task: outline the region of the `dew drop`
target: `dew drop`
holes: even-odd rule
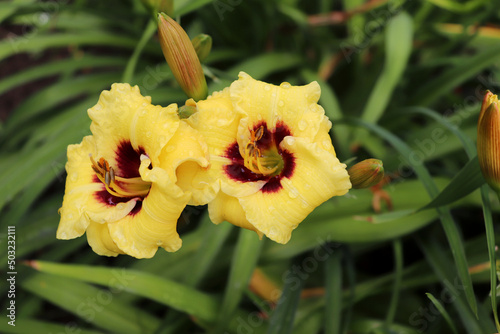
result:
[[[272,88],[268,85],[267,85],[264,87],[265,91],[270,91],[271,89]]]
[[[123,210],[125,206],[125,204],[123,203],[118,203],[116,206],[118,210]]]
[[[169,153],[173,152],[175,150],[176,146],[174,145],[170,145],[166,146],[166,152]]]
[[[299,129],[302,131],[304,131],[307,127],[307,122],[304,120],[300,120],[298,124]]]
[[[278,103],[279,108],[280,107],[283,107],[284,105],[284,101],[280,100]]]
[[[275,211],[275,207],[273,206],[269,206],[268,208],[270,212],[271,212]]]
[[[331,146],[331,141],[327,140],[324,140],[323,143],[322,142],[324,148],[327,148]]]
[[[146,115],[146,110],[145,109],[141,109],[139,113],[140,116],[142,116]]]
[[[95,107],[94,105],[94,110],[96,111],[100,111],[102,108],[103,107],[99,104],[98,103]]]
[[[309,184],[305,184],[305,189],[310,189],[311,187],[311,185]]]
[[[72,213],[68,213],[66,216],[66,218],[70,220],[74,218],[72,217],[74,217]]]
[[[286,82],[284,82],[280,84],[280,87],[287,89],[291,87],[290,83]]]
[[[226,126],[228,124],[227,120],[223,119],[219,119],[217,122],[217,126],[222,127],[222,126]]]
[[[154,174],[150,176],[150,178],[152,182],[156,182],[158,180],[157,175]]]
[[[289,144],[290,146],[295,144],[295,138],[291,137],[286,137],[285,140],[288,146]]]
[[[147,138],[151,138],[152,136],[152,132],[151,131],[147,131],[146,136]]]
[[[159,142],[163,144],[164,143],[166,142],[166,137],[164,136],[160,136],[159,138]]]
[[[71,174],[70,179],[70,180],[74,182],[77,181],[78,177],[78,173],[75,172]]]
[[[67,235],[66,232],[61,232],[60,237],[61,235],[61,239],[67,239]]]
[[[293,199],[298,197],[298,194],[294,191],[289,191],[288,193],[289,197]]]
[[[162,246],[163,245],[163,241],[159,240],[156,242],[157,246]]]

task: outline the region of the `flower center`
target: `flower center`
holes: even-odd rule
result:
[[[108,193],[114,196],[123,198],[124,197],[130,198],[137,197],[145,198],[151,188],[151,182],[143,181],[141,177],[136,177],[126,178],[115,175],[114,170],[104,158],[100,158],[98,162],[96,162],[91,155],[90,159],[92,163],[92,167],[98,178],[105,186]]]
[[[244,166],[254,173],[269,176],[279,175],[284,167],[284,162],[275,145],[271,145],[271,147],[264,149],[260,149],[257,142],[263,137],[265,131],[264,126],[261,126],[255,130],[250,130],[250,141],[245,145],[243,160],[244,158]]]

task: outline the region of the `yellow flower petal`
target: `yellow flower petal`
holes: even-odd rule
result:
[[[124,217],[134,208],[136,200],[133,199],[125,203],[112,207],[101,202],[95,196],[96,192],[103,191],[104,187],[100,181],[96,182],[94,179],[95,174],[91,167],[89,158],[89,154],[95,154],[96,149],[95,139],[91,136],[86,136],[79,145],[70,145],[68,148],[68,161],[66,165],[66,170],[68,175],[66,181],[66,190],[62,206],[60,210],[61,219],[57,232],[57,238],[62,239],[71,239],[82,235],[91,221],[101,223],[118,220]]]
[[[295,168],[291,177],[281,179],[282,188],[278,191],[273,193],[258,192],[250,196],[238,198],[249,222],[268,237],[276,242],[285,243],[290,239],[291,233],[306,217],[316,207],[333,196],[344,195],[351,187],[345,164],[340,163],[337,158],[328,152],[320,148],[318,144],[312,143],[303,138],[285,137],[280,146],[293,154],[295,158]]]
[[[249,223],[245,216],[245,213],[237,198],[235,197],[229,196],[222,192],[220,192],[217,196],[213,201],[209,203],[208,210],[210,218],[213,223],[218,224],[227,221],[234,225],[251,230],[255,231],[261,239],[263,234],[256,229],[253,225]]]
[[[229,88],[222,91],[213,93],[207,100],[197,102],[197,112],[188,119],[189,124],[202,135],[208,146],[210,157],[211,168],[204,173],[197,176],[193,182],[207,182],[212,185],[215,194],[218,190],[220,185],[222,191],[232,196],[246,196],[255,192],[262,188],[264,183],[260,181],[254,182],[241,182],[229,179],[225,174],[224,170],[224,166],[229,165],[232,161],[226,157],[226,151],[230,145],[235,144],[241,115],[235,112],[231,102]]]
[[[88,242],[94,252],[99,255],[104,256],[111,256],[115,257],[120,254],[124,254],[124,252],[120,250],[110,236],[107,224],[100,224],[91,222],[87,229],[86,233]]]
[[[244,115],[243,118],[247,118],[244,123],[240,124],[240,128],[238,134],[238,140],[241,150],[248,141],[249,134],[248,129],[252,126],[262,121],[266,122],[268,129],[275,129],[277,122],[283,122],[289,129],[292,135],[296,137],[305,137],[313,140],[318,133],[322,122],[324,118],[324,111],[322,107],[317,104],[321,91],[318,82],[313,82],[304,86],[292,86],[287,83],[283,83],[279,86],[252,79],[247,73],[240,72],[239,79],[232,84],[230,88],[231,97],[235,111]]]
[[[191,172],[208,167],[208,151],[199,134],[177,116],[177,106],[173,104],[165,108],[151,105],[149,97],[142,97],[137,87],[131,87],[127,84],[113,84],[111,91],[103,91],[96,106],[88,110],[92,120],[91,129],[93,136],[88,136],[78,145],[68,147],[67,182],[66,192],[61,210],[61,220],[57,234],[58,238],[67,239],[77,237],[87,231],[89,243],[98,254],[112,256],[123,253],[139,258],[152,257],[160,246],[169,251],[177,251],[182,245],[176,230],[177,220],[191,197],[191,189],[182,190],[177,183],[177,168],[182,167]],[[184,180],[178,184],[187,185]]]
[[[177,221],[183,209],[189,200],[190,195],[184,192],[168,177],[168,173],[164,170],[159,168],[148,169],[149,163],[147,159],[142,161],[140,169],[141,175],[144,180],[153,182],[150,192],[143,202],[140,211],[134,215],[129,215],[118,221],[108,224],[111,237],[115,242],[118,247],[126,253],[137,258],[151,258],[156,252],[159,246],[171,252],[177,250],[181,247],[182,243],[176,230]]]
[[[164,148],[160,158],[162,167],[183,191],[191,193],[190,205],[205,205],[215,197],[217,190],[216,186],[205,181],[204,176],[198,174],[205,174],[209,166],[209,157],[207,145],[200,133],[188,125],[186,121],[182,120],[178,129],[175,135]]]

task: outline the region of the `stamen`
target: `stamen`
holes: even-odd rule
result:
[[[277,175],[283,167],[283,160],[282,158],[275,148],[268,149],[265,156],[258,147],[257,142],[264,136],[264,126],[260,126],[257,130],[250,130],[250,140],[245,147],[244,154],[244,166],[255,173],[265,175]]]
[[[151,182],[143,181],[141,177],[127,178],[116,176],[114,170],[104,158],[100,158],[97,164],[90,154],[90,159],[92,164],[92,168],[101,182],[103,183],[106,189],[111,195],[119,197],[145,197],[149,192],[151,186]]]

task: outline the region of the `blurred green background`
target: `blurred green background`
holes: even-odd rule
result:
[[[174,0],[174,14],[191,38],[203,32],[213,37],[213,50],[203,64],[211,93],[229,85],[241,70],[258,79],[277,84],[287,81],[295,85],[317,80],[323,89],[320,103],[333,123],[332,138],[340,161],[351,162],[371,157],[383,160],[387,176],[381,188],[354,190],[319,207],[294,232],[288,245],[279,245],[227,224],[212,225],[204,208],[186,208],[178,224],[184,247],[174,254],[160,250],[153,259],[139,260],[126,256],[107,258],[94,255],[84,237],[66,242],[54,239],[64,192],[66,145],[80,142],[90,131],[86,110],[97,102],[100,92],[115,82],[135,83],[156,104],[184,103],[186,98],[165,63],[157,37],[154,11],[138,0],[46,0],[0,1],[0,266],[8,272],[8,226],[16,226],[15,299],[10,297],[11,287],[6,274],[0,286],[2,313],[0,332],[5,333],[475,333],[496,333],[490,290],[496,291],[495,242],[499,208],[497,196],[489,191],[478,169],[475,144],[477,119],[484,91],[498,92],[500,84],[500,2],[484,0],[410,0],[404,1],[366,0]],[[8,324],[10,301],[15,300],[15,327]]]

